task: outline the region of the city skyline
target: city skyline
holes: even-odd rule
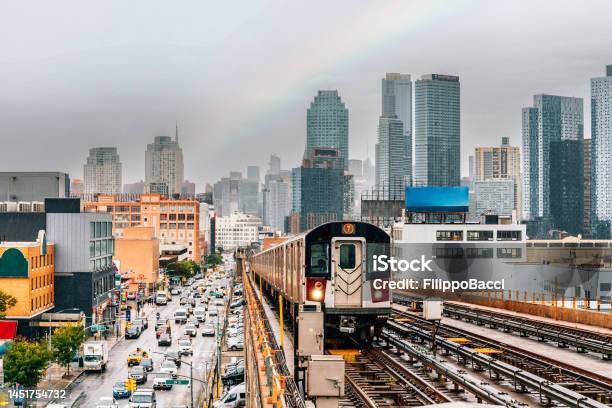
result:
[[[3,15],[5,53],[0,60],[0,73],[6,75],[8,85],[0,99],[0,119],[3,124],[8,155],[0,152],[1,170],[61,170],[81,179],[79,159],[93,146],[117,146],[124,161],[124,183],[143,179],[144,159],[138,153],[156,135],[173,134],[174,119],[178,119],[185,153],[185,177],[201,186],[238,167],[241,160],[230,155],[237,144],[252,153],[252,162],[263,168],[272,147],[291,166],[299,164],[306,135],[304,111],[317,89],[338,89],[351,115],[349,158],[373,157],[380,102],[379,77],[386,72],[407,72],[415,78],[426,72],[442,72],[460,76],[462,84],[461,156],[462,174],[467,174],[467,155],[478,145],[490,145],[490,138],[509,137],[512,145],[520,145],[521,131],[517,108],[528,105],[532,94],[544,93],[583,97],[585,112],[590,112],[590,78],[602,76],[601,70],[612,58],[603,38],[609,37],[610,28],[604,22],[608,3],[590,3],[590,7],[567,6],[554,8],[518,2],[493,8],[482,3],[446,2],[419,4],[391,2],[383,7],[369,2],[356,9],[332,5],[322,22],[320,36],[311,37],[309,27],[319,16],[317,4],[274,7],[267,3],[254,3],[240,10],[234,22],[224,18],[203,25],[196,8],[173,8],[167,19],[183,22],[181,32],[169,31],[157,24],[156,15],[148,15],[138,33],[128,28],[140,9],[129,6],[117,21],[96,8],[86,14],[76,5],[41,6],[36,16],[24,16],[17,10],[8,9]],[[51,30],[45,17],[58,9],[68,18],[74,13],[97,23]],[[294,29],[296,38],[288,43],[255,26],[254,19],[274,20],[278,30]],[[248,50],[250,41],[268,45],[260,54],[273,59],[274,71],[257,68],[260,57]],[[236,46],[244,50],[249,74],[231,61]],[[48,32],[44,48],[36,44],[38,30],[24,32],[35,22]],[[227,14],[227,5],[209,5],[210,16]],[[321,48],[304,63],[303,53],[290,50],[311,49],[314,44]],[[221,106],[232,106],[240,121],[219,110]],[[564,28],[569,23],[582,34],[578,39]],[[499,34],[494,40],[482,34],[494,27]],[[18,48],[8,40],[16,34],[23,37]],[[513,19],[521,18],[523,30],[516,31]],[[590,120],[585,120],[585,137],[590,137]],[[74,155],[56,148],[68,144]],[[395,48],[408,45],[407,52],[394,53]],[[280,21],[275,13],[284,13],[291,18]],[[532,36],[527,33],[543,30],[545,36]],[[120,37],[113,37],[114,26],[120,28]],[[509,64],[511,60],[530,61],[526,64]],[[20,107],[24,105],[30,108],[26,117]],[[342,15],[343,24],[333,24]],[[530,14],[521,13],[529,4]],[[99,77],[100,69],[110,74]],[[486,58],[480,51],[487,48]]]

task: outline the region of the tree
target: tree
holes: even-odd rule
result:
[[[168,274],[174,276],[181,276],[185,278],[189,278],[201,271],[201,268],[199,264],[191,260],[186,259],[173,264],[173,267],[168,270]]]
[[[8,309],[15,306],[17,302],[17,299],[11,295],[4,292],[4,291],[0,290],[0,320],[5,318],[6,314],[5,313]]]
[[[52,359],[52,355],[45,342],[31,342],[21,338],[17,338],[10,343],[4,358],[4,373],[6,382],[12,384],[18,383],[27,388],[36,386],[42,377],[44,371],[48,366]]]
[[[214,253],[214,254],[209,255],[206,260],[206,263],[210,265],[215,266],[221,264],[223,260],[221,254]]]
[[[53,348],[53,355],[56,362],[67,369],[66,376],[69,376],[69,372],[70,364],[75,355],[86,338],[85,331],[82,325],[67,325],[56,329],[53,334],[51,340]]]

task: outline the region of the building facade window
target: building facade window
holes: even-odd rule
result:
[[[463,231],[457,230],[455,231],[436,231],[436,240],[439,241],[462,241],[463,239]]]

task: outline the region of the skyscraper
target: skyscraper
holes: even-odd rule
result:
[[[415,172],[414,179],[416,185],[449,186],[456,186],[460,184],[460,86],[459,77],[439,74],[422,75],[420,80],[415,81]]]
[[[388,191],[395,189],[403,190],[405,186],[410,184],[410,177],[411,173],[407,139],[403,127],[403,123],[395,115],[390,117],[382,116],[379,119],[378,136],[378,142],[376,145],[376,156],[375,160],[376,176],[376,182],[378,190]]]
[[[612,219],[612,92],[612,65],[607,65],[606,70],[606,76],[591,79],[591,108],[592,150],[592,184],[591,191],[593,210],[593,233],[602,238],[606,238],[611,235]]]
[[[393,118],[394,116],[402,122],[405,148],[407,153],[408,179],[411,182],[412,174],[412,83],[410,74],[388,73],[381,81],[382,95],[381,106],[381,117]]]
[[[521,176],[521,169],[520,148],[517,146],[509,146],[509,138],[503,136],[501,146],[493,147],[476,147],[473,159],[472,177],[474,182],[478,182],[502,180],[512,180],[514,183],[514,202],[513,207],[520,211],[521,205]]]
[[[116,147],[97,147],[89,150],[89,155],[84,166],[84,194],[93,194],[97,193],[104,194],[116,194],[121,193],[122,183],[122,165]]]
[[[174,141],[168,136],[156,136],[153,143],[147,145],[147,149],[145,153],[145,182],[147,191],[155,190],[159,192],[165,184],[168,195],[176,194],[180,194],[184,178],[183,154],[178,142],[178,132]]]
[[[593,237],[592,212],[593,212],[592,199],[592,139],[584,139],[583,173],[584,187],[583,214],[583,234],[587,237]]]
[[[271,154],[269,164],[269,169],[267,174],[274,175],[279,175],[281,170],[281,161],[280,157],[274,154]]]
[[[543,222],[547,225],[575,234],[582,232],[583,216],[583,100],[579,98],[548,95],[534,95],[534,107],[524,108],[522,113],[523,135],[523,219]]]
[[[342,168],[347,170],[348,166],[349,151],[348,138],[348,111],[337,90],[319,90],[317,95],[307,111],[307,136],[306,147],[304,157],[306,159],[313,156],[315,148],[331,148],[338,149],[340,153],[339,159],[342,163]]]
[[[260,170],[259,166],[247,166],[247,180],[250,181],[259,183],[261,181],[260,176]]]

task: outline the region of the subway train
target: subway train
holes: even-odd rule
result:
[[[383,230],[371,224],[360,222],[347,221],[327,223],[292,237],[281,243],[251,256],[250,266],[256,286],[261,282],[262,290],[275,299],[282,295],[286,311],[295,329],[300,312],[318,309],[323,311],[325,339],[350,337],[360,342],[371,340],[381,329],[391,310],[391,295],[388,289],[375,289],[374,281],[378,279],[389,280],[389,272],[373,271],[373,256],[390,255],[390,236]]]

